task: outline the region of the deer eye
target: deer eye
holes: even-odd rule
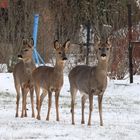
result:
[[[28,51],[26,48],[24,51]]]
[[[59,54],[62,54],[60,51]]]
[[[106,49],[109,50],[109,48]]]
[[[98,49],[101,50],[101,48]]]

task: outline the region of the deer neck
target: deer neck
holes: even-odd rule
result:
[[[28,60],[23,62],[24,64],[24,70],[26,74],[31,75],[33,70],[35,69],[35,64],[33,60],[34,59],[30,59]]]
[[[105,80],[106,80],[107,74],[107,66],[108,66],[106,61],[99,61],[96,68],[95,72],[95,76],[97,80],[99,83]]]
[[[62,61],[56,60],[56,65],[55,63],[54,70],[59,74],[63,74],[64,64],[64,62]]]
[[[106,86],[105,82],[106,84],[107,82],[107,69],[108,65],[106,61],[99,61],[96,67],[95,66],[95,71],[92,73],[95,73],[91,76],[95,77],[93,79],[95,80],[96,78],[97,88],[99,90],[104,90],[104,89]]]
[[[108,63],[106,60],[100,60],[97,65],[97,72],[103,72],[103,70],[106,74],[107,73]]]

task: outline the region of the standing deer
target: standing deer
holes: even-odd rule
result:
[[[70,42],[69,40],[65,42],[63,46],[56,40],[54,43],[54,47],[56,55],[56,62],[54,67],[45,66],[41,66],[34,70],[33,74],[33,78],[37,100],[37,110],[38,114],[37,115],[37,119],[41,120],[40,115],[41,105],[43,101],[48,92],[48,112],[46,120],[49,120],[49,117],[51,105],[52,92],[55,92],[55,97],[56,115],[56,120],[59,121],[59,112],[58,108],[59,104],[59,97],[60,91],[63,85],[63,75],[64,63],[67,59],[66,55],[65,53],[69,46],[70,46]],[[43,92],[41,96],[40,95],[40,88],[42,88],[44,92]]]
[[[85,103],[87,98],[89,98],[89,114],[88,125],[91,125],[91,115],[93,108],[93,95],[97,95],[98,97],[99,114],[100,118],[100,125],[103,126],[102,113],[102,101],[103,95],[107,86],[107,71],[111,45],[110,36],[106,42],[102,42],[98,36],[95,41],[95,47],[97,55],[98,62],[97,66],[93,66],[93,67],[85,65],[81,65],[77,66],[70,71],[69,76],[70,87],[71,97],[71,108],[72,118],[72,122],[73,126],[75,124],[74,119],[74,107],[76,95],[77,91],[79,90],[82,95],[81,99],[82,111],[82,117],[81,124],[83,124],[85,123],[84,118],[84,109]]]
[[[25,117],[27,116],[26,105],[26,100],[28,91],[30,91],[30,95],[32,108],[32,117],[34,117],[34,107],[33,94],[34,90],[33,85],[31,81],[32,72],[35,68],[35,64],[32,58],[33,52],[33,39],[29,40],[25,39],[23,41],[23,46],[22,46],[20,54],[19,53],[18,57],[20,60],[20,62],[16,64],[13,71],[13,75],[14,79],[15,87],[17,93],[16,102],[16,117],[18,117],[19,104],[20,96],[20,89],[22,93],[22,110],[21,117]]]

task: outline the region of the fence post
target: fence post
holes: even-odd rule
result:
[[[133,83],[133,69],[132,56],[132,51],[133,47],[131,42],[132,40],[132,27],[131,14],[131,4],[129,4],[127,5],[128,9],[128,39],[129,45],[128,43],[129,47],[128,45],[129,57],[129,69],[130,79],[130,83]]]

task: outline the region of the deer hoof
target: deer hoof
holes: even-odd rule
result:
[[[37,119],[40,120],[41,119],[40,116],[37,116]]]
[[[74,121],[73,123],[72,121],[72,125],[75,125]]]
[[[81,124],[85,124],[85,121],[81,121]]]
[[[35,116],[36,115],[32,114],[32,118],[35,118]]]
[[[88,126],[91,126],[91,123],[88,123]]]
[[[59,121],[58,117],[56,120],[57,121]]]
[[[15,117],[18,117],[18,114],[16,113]]]
[[[49,118],[47,116],[46,121],[49,121]]]
[[[103,126],[103,123],[101,123],[100,126]]]

